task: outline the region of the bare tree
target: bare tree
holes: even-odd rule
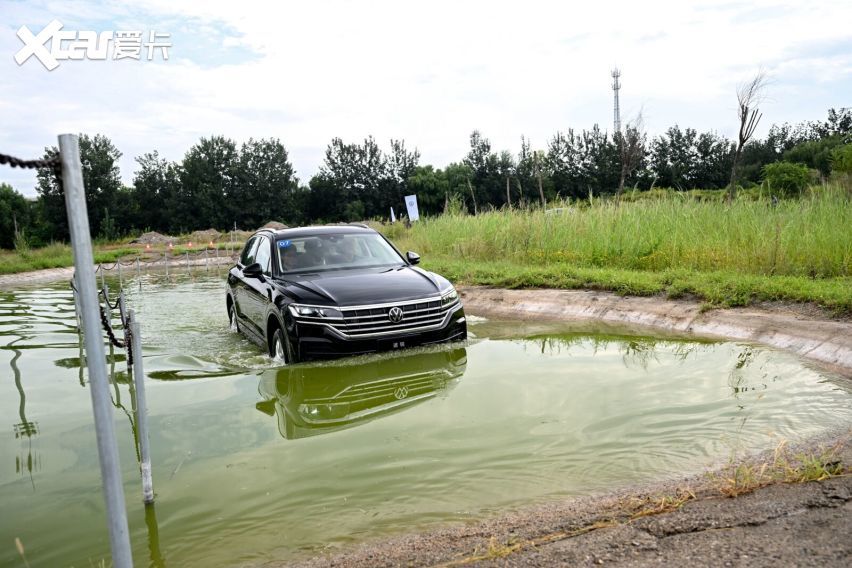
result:
[[[749,82],[739,86],[737,90],[738,114],[740,125],[737,145],[734,156],[727,198],[730,203],[734,199],[736,192],[736,184],[739,164],[744,146],[752,137],[763,114],[757,108],[763,97],[763,91],[766,85],[767,79],[765,72],[760,70]]]
[[[635,118],[627,124],[623,133],[619,132],[615,132],[615,138],[619,151],[621,162],[621,167],[619,183],[617,193],[617,199],[620,200],[626,180],[639,166],[645,154],[645,142],[644,123],[641,110]]]
[[[474,211],[474,215],[478,214],[476,198],[473,186],[472,185],[469,178],[467,180],[467,184],[470,192],[473,203]]]
[[[535,151],[534,154],[534,169],[535,175],[537,179],[541,203],[543,209],[546,209],[546,202],[543,190],[542,176],[541,169],[541,161],[543,153],[542,151]]]

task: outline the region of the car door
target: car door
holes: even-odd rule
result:
[[[250,303],[247,292],[248,286],[247,279],[243,273],[243,269],[254,262],[255,255],[259,240],[259,237],[252,237],[246,244],[241,255],[236,268],[236,276],[232,282],[232,287],[236,312],[242,322],[247,325],[250,323]]]
[[[271,301],[271,286],[268,280],[271,276],[272,246],[270,239],[265,236],[259,236],[253,261],[261,265],[263,272],[263,278],[244,278],[245,286],[245,308],[254,330],[261,338],[265,338],[265,320],[267,304]]]

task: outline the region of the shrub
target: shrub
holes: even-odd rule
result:
[[[852,143],[835,148],[832,152],[831,157],[831,166],[833,172],[844,173],[852,173]]]
[[[811,176],[808,167],[802,164],[796,164],[788,162],[776,162],[765,166],[762,169],[764,182],[768,187],[770,192],[774,195],[789,196],[799,196],[809,183]]]

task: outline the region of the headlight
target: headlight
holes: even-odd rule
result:
[[[310,306],[295,304],[290,304],[288,308],[294,317],[299,318],[309,317],[313,318],[342,319],[342,314],[339,310],[330,307]]]
[[[452,287],[451,290],[442,296],[442,307],[445,307],[454,303],[458,301],[459,297],[458,292]]]

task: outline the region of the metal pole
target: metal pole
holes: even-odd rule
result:
[[[147,406],[145,388],[145,378],[143,368],[140,326],[136,319],[134,311],[132,309],[127,311],[130,324],[130,331],[133,365],[133,378],[136,389],[136,419],[141,459],[140,466],[142,478],[143,494],[143,502],[147,504],[154,501],[148,427]]]
[[[102,263],[98,265],[98,270],[100,271],[101,279],[101,289],[105,289],[106,288],[105,281],[105,270]]]
[[[136,259],[137,279],[139,284],[139,288],[141,292],[142,287],[140,261],[139,257],[137,255]]]
[[[121,261],[117,259],[118,273],[119,278],[120,290],[124,289],[123,288],[123,283],[122,274]]]
[[[190,265],[189,257],[189,253],[190,252],[186,251],[186,265],[188,272],[191,272]]]
[[[166,271],[166,278],[167,282],[169,278],[169,273],[168,269],[169,265],[168,257],[166,252],[164,252],[164,260]]]
[[[129,364],[132,359],[132,355],[129,340],[130,335],[128,310],[126,308],[125,298],[123,289],[119,292],[118,303],[119,313],[123,331],[123,337],[125,344],[125,360],[128,365],[128,371],[131,369]]]
[[[90,387],[103,488],[110,536],[110,543],[113,565],[120,568],[133,567],[119,456],[113,421],[113,415],[106,374],[105,355],[100,322],[89,221],[86,205],[79,149],[79,141],[76,135],[64,134],[59,136],[59,143],[65,199],[78,289],[79,304],[81,308]]]

